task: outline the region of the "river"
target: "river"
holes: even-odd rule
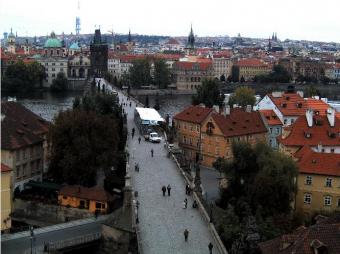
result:
[[[82,92],[72,92],[60,94],[53,94],[49,92],[40,92],[17,97],[17,101],[19,102],[32,111],[47,120],[52,121],[59,111],[68,109],[72,107],[73,101],[76,96],[81,96]],[[157,97],[159,102],[160,108],[159,113],[165,118],[168,113],[171,118],[177,113],[181,111],[188,106],[191,105],[191,95],[149,95],[149,106],[152,107],[156,104],[156,99]],[[338,101],[334,101],[333,105],[340,113],[340,104]],[[138,99],[141,103],[145,103],[146,96],[138,96]]]
[[[51,122],[56,115],[57,115],[60,110],[64,110],[72,108],[73,101],[75,97],[82,95],[82,92],[72,92],[60,94],[55,94],[48,92],[39,92],[30,94],[23,95],[16,97],[16,101],[20,103],[38,115]],[[159,101],[160,107],[160,113],[164,118],[168,113],[171,117],[191,104],[191,95],[161,95],[157,96]],[[156,100],[156,96],[149,96],[149,103],[150,107],[154,107]],[[139,96],[138,99],[143,103],[145,103],[145,96]],[[3,101],[7,98],[3,97]]]

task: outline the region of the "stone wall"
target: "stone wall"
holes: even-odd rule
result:
[[[27,220],[32,221],[37,221],[41,225],[49,225],[73,220],[86,218],[95,216],[94,214],[84,209],[70,208],[54,205],[49,205],[30,201],[26,201],[17,199],[13,202],[13,211],[12,218],[19,218],[23,221]]]

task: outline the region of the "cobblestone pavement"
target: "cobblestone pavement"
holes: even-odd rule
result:
[[[128,129],[129,133],[128,142],[130,157],[131,173],[134,190],[138,191],[139,211],[139,224],[141,233],[142,249],[142,253],[147,254],[158,253],[178,254],[183,253],[209,253],[208,246],[210,241],[216,246],[208,227],[198,210],[192,208],[193,198],[185,194],[185,183],[174,162],[167,157],[167,151],[164,146],[164,137],[160,144],[155,144],[148,142],[141,136],[142,140],[138,145],[139,132],[133,121],[133,113],[136,104],[132,101],[132,107],[125,105],[125,110],[128,114]],[[171,196],[163,196],[161,189],[163,185],[167,186],[169,183],[171,186]],[[183,233],[186,228],[190,231],[188,241],[189,242],[185,242]],[[134,165],[136,161],[140,167],[140,172],[134,172]],[[183,202],[186,197],[188,200],[188,205],[187,209],[183,209]],[[133,139],[131,137],[131,131],[133,127],[137,130]],[[120,101],[127,99],[120,94]],[[154,149],[154,157],[151,157],[151,149]],[[214,247],[213,253],[218,253],[216,247]]]

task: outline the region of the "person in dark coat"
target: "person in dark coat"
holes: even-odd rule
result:
[[[189,234],[189,232],[186,228],[184,231],[185,242],[187,242]]]
[[[166,187],[164,185],[162,188],[163,196],[165,196],[166,191]]]
[[[209,253],[212,254],[213,246],[214,245],[210,242],[208,246],[209,250]]]
[[[167,186],[168,196],[170,196],[171,187],[170,184]]]
[[[139,145],[141,141],[141,137],[139,137],[138,139]]]
[[[152,149],[151,149],[151,154],[152,158],[154,154],[154,150]]]

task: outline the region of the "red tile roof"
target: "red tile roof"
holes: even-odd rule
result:
[[[275,253],[280,254],[312,254],[316,253],[313,248],[320,247],[327,250],[327,252],[321,252],[324,253],[340,253],[340,220],[338,219],[331,224],[327,223],[321,223],[313,225],[307,228],[303,227],[298,228],[293,232],[262,243],[259,243],[259,247],[262,254],[271,254]]]
[[[176,39],[172,38],[170,38],[166,43],[166,44],[179,45],[180,44]]]
[[[243,109],[239,108],[234,108],[230,110],[230,115],[224,116],[216,113],[212,114],[212,117],[218,126],[226,137],[239,136],[254,134],[261,133],[267,133],[267,128],[266,128],[259,112],[255,111],[251,112],[247,112]]]
[[[1,113],[2,117],[1,126],[1,145],[2,149],[11,150],[30,145],[38,143],[43,141],[42,136],[46,134],[48,130],[49,126],[49,122],[45,120],[39,116],[35,114],[20,104],[15,102],[1,102]]]
[[[6,165],[2,163],[1,164],[1,172],[8,172],[12,171],[12,169]]]
[[[313,126],[309,127],[305,116],[300,116],[293,124],[290,129],[290,132],[288,136],[284,138],[280,137],[278,139],[279,142],[286,146],[299,146],[301,147],[305,145],[316,146],[319,144],[326,146],[340,146],[340,135],[339,137],[340,129],[340,118],[335,117],[335,126],[333,127],[330,126],[328,121],[327,116],[318,116],[314,115],[313,120]],[[316,120],[320,124],[316,125]]]
[[[268,94],[269,97],[284,116],[299,116],[304,115],[307,109],[311,108],[315,111],[319,111],[320,115],[325,115],[325,111],[330,106],[322,100],[318,100],[313,98],[307,98],[306,100],[296,93],[284,93],[282,96],[278,97],[273,97],[272,94]]]
[[[209,114],[213,111],[211,108],[207,108],[199,106],[190,106],[181,112],[175,115],[174,118],[176,120],[184,121],[188,122],[195,123],[199,124],[203,122]]]
[[[67,185],[63,187],[62,187],[59,193],[61,195],[71,197],[75,197],[77,198],[91,200],[105,202],[111,201],[113,199],[112,195],[99,186],[96,186],[89,188],[78,185]]]
[[[210,61],[204,62],[192,62],[180,61],[175,63],[174,66],[176,68],[184,70],[197,70],[197,68],[201,71],[205,71],[209,69],[210,68],[212,68],[212,64],[211,59]]]
[[[313,151],[309,146],[305,146],[298,151],[298,152],[294,154],[294,157],[298,158],[298,165],[300,173],[315,174],[333,176],[340,176],[340,154],[330,153],[321,153]]]
[[[273,110],[259,110],[259,111],[264,117],[264,118],[268,125],[282,125],[282,123],[280,119],[278,117]]]

